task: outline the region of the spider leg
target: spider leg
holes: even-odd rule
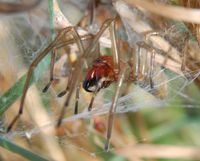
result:
[[[63,47],[69,44],[74,43],[74,39],[71,39],[63,43],[58,45],[59,46],[54,47],[57,48],[53,50],[51,56],[50,72],[50,79],[48,83],[44,88],[42,91],[44,92],[42,93],[46,93],[51,85],[54,79],[53,73],[55,62],[55,57],[56,55],[55,50],[59,48]],[[58,93],[58,97],[61,97],[66,94],[66,93],[68,89],[68,85],[67,88],[59,94]],[[91,37],[91,35],[85,35],[81,37],[80,36],[81,40],[87,39],[90,39]],[[84,45],[80,44],[80,47],[83,48],[83,46]],[[79,50],[81,50],[80,48]]]
[[[116,33],[115,22],[117,21],[113,21],[110,26],[110,35],[111,37],[112,47],[114,55],[114,68],[115,72],[119,73],[118,76],[117,87],[115,91],[114,98],[113,96],[112,104],[109,110],[108,122],[107,133],[107,138],[104,149],[107,151],[109,150],[110,138],[111,138],[112,128],[114,120],[114,114],[116,110],[118,99],[120,95],[121,89],[123,82],[125,79],[125,75],[127,67],[127,65],[124,65],[121,69],[120,66],[120,54],[117,41],[116,38]]]
[[[136,55],[136,59],[135,72],[135,78],[137,82],[139,79],[140,67],[141,61],[140,57],[141,59],[141,48],[138,44],[137,46]]]
[[[140,53],[141,51],[140,49],[142,48],[150,52],[151,53],[150,58],[150,67],[149,74],[150,72],[149,76],[149,80],[150,88],[152,89],[154,88],[153,79],[152,81],[154,67],[155,55],[155,49],[146,43],[144,42],[139,42],[137,43]],[[137,67],[140,68],[140,67],[141,66]],[[143,75],[145,74],[143,73],[142,73]],[[140,65],[139,62],[138,64]]]
[[[72,75],[71,73],[68,79],[68,82],[66,88],[57,95],[57,97],[61,97],[65,95],[69,89],[70,83],[72,80],[71,79]]]
[[[114,21],[112,21],[109,27],[110,34],[112,45],[112,52],[115,53],[114,56],[114,71],[118,72],[120,70],[119,55],[119,50],[117,44],[116,33],[116,29],[115,25],[116,23],[116,19],[115,17]],[[91,111],[95,97],[101,86],[101,83],[103,82],[99,82],[94,92],[93,93],[90,103],[88,107],[88,111]],[[98,48],[100,47],[98,46],[97,45],[97,50],[99,50]]]
[[[69,90],[71,80],[72,82],[72,77],[73,71],[71,71],[71,73],[68,79],[68,82],[66,88],[57,95],[57,97],[61,97],[64,96]],[[87,40],[92,38],[92,35],[83,35],[85,36],[80,36],[80,39],[83,40]],[[59,48],[63,46],[64,45],[66,44],[64,43],[62,44],[60,44]],[[82,49],[81,50],[79,49],[80,50],[78,51],[85,50],[83,48],[83,46],[82,44],[81,47]],[[85,60],[86,68],[88,68],[87,62]]]
[[[144,33],[143,32],[145,39],[146,43],[142,46],[148,51],[150,51],[150,55],[151,53],[149,61],[150,69],[148,72],[148,75],[150,87],[152,90],[154,87],[153,80],[152,80],[154,68],[155,56],[155,52],[154,48],[149,45],[148,46],[148,42],[149,42],[151,37],[156,36],[158,36],[162,34],[158,31],[148,31]]]
[[[111,22],[115,20],[113,19],[109,19],[104,22],[99,31],[94,37],[93,41],[91,43],[85,50],[76,63],[75,68],[72,74],[72,77],[68,94],[66,100],[62,109],[60,115],[58,119],[57,126],[58,128],[61,125],[62,119],[66,111],[66,109],[68,106],[73,92],[75,88],[77,83],[80,82],[81,71],[80,66],[81,65],[84,63],[85,58],[91,53],[93,48],[95,47],[99,40],[99,39],[104,32],[110,25]]]
[[[31,64],[29,69],[28,72],[26,80],[24,87],[23,92],[21,99],[20,105],[18,113],[14,118],[10,124],[9,125],[7,129],[7,132],[9,132],[13,126],[20,116],[21,114],[22,116],[23,110],[24,102],[28,88],[31,80],[32,74],[34,70],[34,69],[38,64],[52,49],[56,43],[56,41],[53,41],[43,52],[39,54],[36,58]]]
[[[104,148],[106,152],[107,151],[109,150],[109,148],[110,141],[112,130],[112,128],[114,120],[114,114],[116,110],[118,99],[120,95],[121,88],[124,80],[125,80],[125,75],[127,67],[126,65],[123,69],[122,67],[119,74],[119,78],[120,78],[117,83],[117,87],[115,91],[115,94],[112,101],[112,104],[109,110],[108,122],[107,133],[107,140]]]
[[[70,44],[76,43],[76,40],[73,38],[69,38],[71,39],[67,39],[66,41],[58,43],[55,48],[56,49],[58,49]],[[83,41],[88,40],[93,38],[94,37],[90,34],[85,35],[79,36],[81,41]]]
[[[195,70],[199,69],[199,61],[198,63],[195,59],[194,61],[195,58],[192,58],[190,54],[188,54],[189,42],[189,35],[187,34],[184,41],[185,41],[184,43],[184,47],[182,53],[183,53],[182,56],[181,70],[183,74],[189,81],[194,79],[195,78],[194,76],[196,75],[193,75],[193,71],[197,71]]]
[[[95,20],[94,21],[95,17],[96,11],[95,13],[96,1],[94,0],[90,0],[89,3],[88,7],[90,12],[89,15],[92,15],[90,17],[89,24],[92,25],[94,24]]]
[[[109,28],[110,30],[110,34],[112,46],[111,45],[112,53],[114,53],[114,57],[113,62],[114,60],[114,69],[115,71],[119,71],[120,69],[120,62],[119,64],[120,60],[120,56],[119,52],[118,45],[116,37],[116,17],[114,22],[113,20],[112,23],[111,23]]]
[[[185,46],[182,53],[183,53],[182,56],[181,70],[186,78],[188,79],[191,77],[190,73],[189,75],[186,69],[186,65],[187,55],[188,50],[187,52],[188,48],[188,35],[185,39]]]
[[[91,111],[95,97],[101,86],[102,82],[100,82],[102,81],[98,82],[97,86],[94,92],[93,93],[90,103],[88,107],[88,111]]]
[[[80,85],[80,82],[76,89],[76,98],[75,107],[74,114],[78,114],[78,109],[79,95],[81,83]]]
[[[52,83],[54,79],[53,77],[53,73],[55,61],[55,50],[53,50],[51,56],[50,72],[50,80],[48,84],[44,87],[43,91],[44,93],[47,92],[47,91]],[[70,28],[72,29],[72,33],[73,37],[75,40],[77,44],[78,48],[81,53],[83,53],[84,49],[81,39],[81,38],[78,34],[75,28],[74,27]],[[65,88],[67,89],[63,91],[59,94],[57,95],[60,97],[61,97],[66,94],[68,88]],[[68,82],[70,82],[69,80]]]
[[[181,67],[182,72],[183,71],[187,71],[185,70],[186,66],[186,55],[184,51],[183,53]]]
[[[53,73],[55,61],[55,50],[52,50],[51,57],[50,70],[50,79],[47,85],[46,85],[42,91],[44,93],[46,93],[52,83],[54,79]]]
[[[101,83],[100,81],[97,85],[97,86],[94,92],[93,93],[93,94],[88,107],[88,111],[91,111],[95,97],[97,93],[100,89],[102,81]],[[91,55],[93,59],[93,60],[99,57],[100,57],[100,46],[98,42],[96,45],[96,47],[94,53],[91,54]]]
[[[88,111],[91,111],[93,105],[94,99],[96,95],[98,87],[97,89],[96,87],[95,93],[94,91],[90,102],[90,103],[88,107]]]
[[[70,75],[69,75],[66,88],[57,95],[57,97],[62,97],[68,92],[70,88],[70,84],[72,80],[73,69],[71,65]],[[70,61],[69,62],[70,64]]]
[[[29,68],[27,76],[24,87],[23,92],[21,99],[20,105],[18,113],[14,118],[9,125],[7,129],[7,132],[9,132],[12,128],[15,123],[19,118],[22,114],[23,113],[23,109],[24,103],[28,88],[29,88],[30,83],[32,76],[34,70],[42,59],[51,51],[52,51],[57,44],[61,39],[66,34],[69,32],[73,31],[75,29],[72,27],[66,27],[68,28],[64,28],[57,36],[49,45],[47,48],[46,48],[40,53],[38,55],[35,59],[31,64]],[[77,42],[78,45],[81,49],[81,45],[80,42]]]
[[[81,38],[77,32],[75,28],[73,28],[72,33],[74,37],[76,40],[77,45],[79,50],[81,54],[81,57],[84,53],[84,51],[83,42],[82,44]],[[67,86],[65,90],[58,94],[58,97],[61,97],[65,95],[70,88],[73,76],[72,78],[72,74],[70,74],[70,76],[68,80]],[[76,98],[75,109],[74,113],[77,114],[78,112],[78,104],[79,98],[80,84],[75,88],[77,88],[76,91]],[[86,66],[87,69],[88,67],[87,63],[84,58],[84,62]],[[70,96],[71,98],[71,94],[72,94],[71,92]]]
[[[149,75],[149,79],[150,83],[149,81],[150,85],[150,88],[153,89],[154,87],[154,83],[152,79],[153,77],[154,66],[155,58],[155,50],[152,50],[150,57],[150,68]]]

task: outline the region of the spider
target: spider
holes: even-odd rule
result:
[[[55,78],[53,72],[55,60],[56,50],[57,49],[71,43],[76,43],[80,52],[80,56],[77,61],[71,75],[69,77],[68,83],[65,90],[58,94],[58,98],[68,93],[62,109],[57,123],[58,128],[61,124],[63,118],[72,96],[73,92],[76,91],[75,115],[78,113],[78,105],[80,85],[81,79],[82,69],[81,65],[83,65],[88,57],[92,52],[98,43],[99,39],[106,29],[110,28],[111,42],[112,42],[113,56],[100,56],[94,60],[91,68],[87,69],[87,73],[82,85],[85,90],[92,93],[92,97],[88,108],[89,112],[92,108],[92,107],[96,94],[103,88],[107,88],[111,83],[116,82],[116,87],[111,106],[109,110],[108,122],[107,133],[107,140],[105,144],[105,150],[108,151],[109,147],[112,129],[113,124],[114,114],[116,110],[118,99],[120,96],[123,82],[133,82],[138,80],[145,76],[146,79],[145,73],[143,73],[141,67],[140,54],[142,48],[146,50],[151,52],[149,75],[149,83],[151,88],[153,88],[152,73],[153,71],[154,57],[156,50],[146,43],[142,42],[137,43],[137,50],[136,52],[138,55],[136,59],[137,63],[133,63],[134,56],[132,54],[128,62],[122,61],[118,47],[118,44],[116,36],[116,22],[117,18],[113,18],[111,19],[107,19],[103,24],[97,34],[93,36],[89,35],[80,36],[77,32],[75,27],[70,27],[64,28],[48,46],[39,54],[31,64],[28,70],[27,76],[22,95],[18,114],[12,120],[7,129],[7,133],[11,130],[13,126],[23,113],[24,102],[30,82],[34,69],[38,64],[47,54],[51,52],[50,75],[50,79],[49,81],[43,90],[43,93],[47,91]],[[92,42],[88,47],[84,48],[82,41],[86,39],[91,39],[92,37]],[[63,43],[63,38],[66,40]]]

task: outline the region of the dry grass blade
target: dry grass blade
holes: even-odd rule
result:
[[[192,9],[176,6],[166,5],[155,3],[149,2],[145,0],[123,0],[126,2],[131,5],[143,8],[146,10],[158,15],[173,19],[175,20],[188,22],[193,23],[200,23],[200,18],[199,20],[200,14],[200,10],[196,9]]]
[[[28,94],[29,96],[26,100],[26,106],[28,110],[30,115],[34,122],[35,122],[36,126],[40,127],[46,123],[44,122],[50,122],[51,119],[47,112],[43,109],[45,109],[44,106],[43,106],[39,96],[39,92],[35,86],[32,86],[29,90]],[[54,135],[55,135],[55,128],[52,126],[46,129],[42,128],[39,128],[39,131],[41,131],[42,145],[47,151],[50,157],[54,160],[61,161],[65,161],[67,160],[65,156]]]
[[[143,144],[139,144],[132,146],[130,148],[130,146],[120,149],[117,150],[118,153],[130,159],[131,160],[136,156],[142,158],[160,158],[177,159],[190,159],[195,160],[200,159],[200,155],[199,157],[200,152],[200,148],[190,147],[177,146],[169,145],[161,145]]]
[[[0,13],[10,14],[11,13],[22,12],[33,9],[34,8],[38,6],[41,2],[41,0],[34,0],[33,2],[19,4],[15,3],[4,2],[0,2]]]
[[[155,92],[150,88],[148,78],[145,83],[146,83],[141,89],[135,80],[131,80],[131,85],[126,87],[126,82],[122,86],[128,89],[121,92],[124,94],[119,97],[111,141],[111,151],[107,153],[103,150],[106,133],[106,117],[111,106],[111,101],[114,90],[114,84],[107,89],[102,90],[95,99],[94,107],[90,113],[87,109],[91,96],[80,88],[80,95],[76,97],[76,89],[79,85],[77,82],[80,76],[80,82],[82,83],[86,74],[85,70],[83,57],[81,56],[76,44],[68,45],[68,40],[73,43],[77,41],[70,35],[63,38],[54,49],[58,59],[55,63],[54,74],[56,79],[47,93],[43,94],[40,92],[46,82],[49,78],[49,71],[42,75],[45,77],[38,76],[39,81],[36,83],[38,90],[34,84],[29,90],[25,103],[26,105],[22,119],[14,130],[4,136],[31,150],[54,160],[93,160],[97,161],[102,160],[141,161],[145,158],[151,161],[158,158],[172,159],[200,159],[199,155],[200,151],[198,147],[199,133],[200,129],[194,127],[198,127],[200,119],[196,118],[196,110],[199,110],[199,101],[194,98],[193,95],[198,95],[195,88],[192,92],[196,94],[189,95],[189,89],[190,82],[193,86],[193,80],[189,81],[183,77],[182,60],[184,50],[187,54],[185,57],[185,68],[191,75],[196,77],[196,71],[199,72],[199,66],[195,64],[200,58],[199,54],[200,50],[196,41],[191,41],[190,37],[183,37],[185,31],[190,34],[192,30],[182,22],[179,29],[179,22],[171,21],[160,16],[163,16],[178,20],[196,23],[196,21],[192,21],[195,17],[189,20],[183,16],[192,17],[187,13],[193,13],[197,10],[160,4],[161,0],[154,0],[150,1],[146,0],[117,0],[112,3],[106,4],[100,4],[104,0],[100,0],[94,8],[97,12],[98,5],[108,10],[108,6],[113,8],[113,13],[120,15],[120,20],[116,30],[117,36],[120,40],[114,45],[119,45],[120,51],[127,60],[132,59],[130,63],[134,68],[138,63],[136,57],[141,57],[144,69],[151,68],[155,74],[147,72],[155,81]],[[32,55],[33,49],[29,47],[29,39],[31,38],[31,43],[35,44],[39,40],[32,37],[26,39],[22,36],[25,39],[17,45],[15,51],[7,52],[2,52],[1,57],[5,55],[6,59],[12,52],[13,63],[11,64],[11,60],[1,60],[3,65],[0,71],[0,87],[5,91],[18,76],[16,72],[17,68],[11,69],[12,65],[19,67],[18,71],[22,72],[21,61],[17,61],[20,56],[15,57],[17,52],[17,46],[20,50],[18,52],[21,53],[21,48],[29,49]],[[52,9],[51,25],[51,29],[60,30],[73,25],[65,16],[64,10],[66,6],[64,1],[51,0]],[[99,34],[100,39],[96,38],[95,41],[100,43],[100,47],[94,52],[95,56],[87,57],[88,51],[84,54],[87,58],[88,66],[92,66],[91,62],[96,59],[93,57],[102,55],[113,55],[111,50],[112,46],[109,37],[109,33],[103,35]],[[74,87],[70,89],[70,97],[69,107],[63,120],[63,125],[58,129],[55,128],[59,114],[66,98],[57,98],[57,93],[65,88],[70,79]],[[86,25],[75,26],[87,51],[93,50],[86,47],[95,36],[95,34],[90,37],[86,41],[87,36],[91,36],[90,31],[85,31]],[[5,122],[2,129],[7,126],[6,119],[12,118],[19,106],[17,101],[16,108],[9,109],[10,111],[5,114]],[[50,26],[45,24],[43,28],[37,30],[40,31],[39,36],[44,34],[46,39]],[[13,45],[10,44],[8,40],[12,40],[12,34],[6,39],[1,34],[2,40],[6,40],[4,46],[12,49]],[[74,104],[76,104],[79,98],[79,110],[77,115],[74,115]],[[77,59],[78,61],[74,75],[72,80],[70,74]],[[1,150],[0,159],[3,155],[8,160],[15,157],[8,155]],[[103,22],[108,18],[103,12],[99,12],[103,18],[99,22]],[[24,32],[23,28],[16,28],[14,24],[13,33],[21,31]],[[140,44],[143,53],[136,56],[139,44]],[[154,36],[148,37],[144,34],[161,32]],[[37,23],[43,21],[41,14],[37,12],[39,21]],[[154,53],[155,51],[155,70],[151,65],[154,59]],[[10,91],[9,96],[16,94],[21,93],[16,90],[13,93]],[[134,36],[129,36],[133,33],[140,36],[134,40]],[[37,9],[44,9],[43,2]],[[32,29],[36,29],[33,24],[27,26]],[[9,29],[9,25],[2,27],[2,32],[4,28]],[[182,26],[185,27],[183,32],[179,32]],[[172,11],[178,13],[172,17]],[[189,11],[183,15],[179,15],[184,11]],[[129,45],[135,49],[129,51]],[[171,104],[171,101],[177,98],[176,102]],[[71,1],[74,5],[78,0]],[[76,6],[82,7],[82,2]],[[168,0],[162,1],[164,3],[170,2]],[[182,146],[174,146],[178,144],[181,143]],[[50,12],[46,12],[46,18]],[[72,20],[74,15],[70,13]],[[21,39],[21,33],[17,36]],[[130,51],[132,55],[126,55]],[[146,62],[150,58],[152,62]],[[192,0],[181,0],[189,2]],[[167,143],[172,145],[161,145]],[[28,54],[28,50],[23,53]],[[147,57],[142,57],[147,53]],[[10,76],[8,72],[14,74]],[[164,12],[168,11],[166,16]],[[42,45],[38,44],[37,48]],[[6,64],[10,64],[8,68]],[[100,118],[99,121],[95,118]],[[160,17],[162,21],[158,20]],[[138,113],[134,115],[137,110]]]

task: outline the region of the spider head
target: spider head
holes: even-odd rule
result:
[[[92,68],[88,70],[86,77],[83,83],[83,88],[88,92],[95,92],[95,90],[99,91],[101,88],[105,88],[109,86],[115,79],[115,74],[113,68],[113,61],[111,56],[102,56],[98,58],[93,62],[93,64]]]

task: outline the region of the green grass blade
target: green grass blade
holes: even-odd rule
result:
[[[23,90],[24,82],[25,84],[26,75],[22,76],[8,91],[3,94],[4,95],[0,97],[0,115],[2,115],[8,108],[9,107],[21,96]]]
[[[1,115],[17,100],[22,94],[25,82],[26,76],[27,75],[23,75],[11,88],[0,97],[0,115]],[[41,61],[35,70],[30,85],[34,82],[38,80],[44,71],[48,66],[50,62],[50,55],[49,55],[42,60],[44,61]]]
[[[32,153],[32,152],[25,149],[11,142],[4,138],[3,139],[0,135],[0,146],[10,151],[18,154],[32,161],[47,161],[47,159],[41,158],[43,157],[36,155],[38,154]]]
[[[24,85],[25,83],[26,75],[23,75],[11,88],[0,97],[0,116],[18,99],[22,94]],[[42,74],[45,69],[47,68],[50,63],[50,55],[49,55],[45,57],[45,59],[39,63],[37,67],[34,71],[33,78],[30,83],[30,85],[34,82],[38,80]],[[53,40],[55,36],[54,26],[53,21],[54,14],[53,9],[53,1],[51,0],[49,0],[49,8],[50,18],[51,36],[51,40]]]

